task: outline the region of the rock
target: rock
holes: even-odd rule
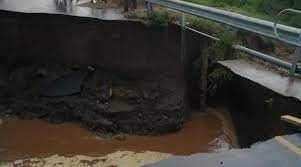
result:
[[[67,101],[66,103],[68,108],[70,109],[74,109],[76,106],[73,101]]]
[[[49,75],[48,71],[46,70],[48,69],[39,68],[39,70],[38,68],[35,74],[35,75],[45,77]]]
[[[143,92],[143,97],[144,99],[148,99],[149,97],[149,95],[147,91],[145,90],[141,91]]]
[[[3,120],[1,118],[0,120],[0,125],[4,124],[3,123]]]
[[[50,119],[49,117],[51,123],[59,124],[64,123],[64,122],[66,118],[65,113],[62,111],[56,111],[52,113],[51,112]]]
[[[126,140],[126,135],[122,134],[121,134],[114,136],[114,138],[115,140],[124,141]]]
[[[95,68],[91,66],[88,66],[87,69],[91,71],[95,71]]]
[[[12,114],[13,110],[12,109],[8,109],[4,112],[7,114]]]
[[[123,102],[120,102],[116,101],[118,102],[113,102],[109,104],[110,109],[109,107],[108,112],[114,113],[119,112],[130,112],[134,110],[134,106],[128,104]]]
[[[166,115],[164,115],[161,117],[165,120],[168,120],[170,118]]]
[[[72,95],[77,94],[81,92],[81,87],[82,83],[85,78],[87,74],[87,73],[79,71],[76,71],[62,76],[52,81],[44,86],[41,91],[41,95],[48,97],[55,97]]]
[[[159,93],[160,95],[159,91],[157,91],[153,92],[150,96],[150,100],[155,100],[159,98]]]
[[[108,110],[109,106],[105,104],[96,104],[96,107],[95,107],[97,111],[104,111]]]
[[[101,126],[108,127],[113,126],[113,122],[107,119],[99,119],[98,118],[97,123],[103,125]]]
[[[142,98],[138,98],[136,101],[137,104],[140,104],[144,101],[143,100]]]

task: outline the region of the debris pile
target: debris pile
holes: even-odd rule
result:
[[[76,66],[68,66],[55,63],[46,63],[48,64],[20,67],[10,71],[9,78],[4,85],[0,87],[0,117],[13,117],[25,119],[44,119],[54,123],[62,123],[66,121],[77,121],[81,122],[83,126],[97,133],[116,133],[143,134],[160,134],[179,130],[182,126],[184,120],[183,105],[183,97],[177,93],[172,89],[161,87],[159,82],[130,79],[112,72],[92,67],[82,69]]]

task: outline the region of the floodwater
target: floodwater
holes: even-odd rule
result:
[[[0,156],[2,160],[9,161],[22,158],[41,157],[54,154],[67,155],[77,155],[102,156],[119,150],[140,152],[141,151],[156,151],[165,153],[169,153],[177,155],[187,155],[202,152],[211,152],[213,147],[212,142],[220,136],[225,134],[225,130],[231,133],[226,133],[229,137],[227,142],[233,147],[237,147],[234,134],[230,124],[225,126],[225,120],[222,120],[220,114],[218,116],[212,112],[202,113],[194,114],[191,121],[186,123],[183,129],[176,133],[157,136],[127,136],[121,140],[114,137],[110,139],[106,139],[99,137],[84,129],[77,123],[66,123],[59,125],[55,125],[39,120],[5,120],[0,127]]]
[[[40,13],[61,14],[85,17],[98,18],[104,20],[123,20],[125,19],[121,8],[100,9],[78,6],[81,4],[89,2],[89,0],[0,0],[0,10],[5,10],[10,11],[30,13]]]

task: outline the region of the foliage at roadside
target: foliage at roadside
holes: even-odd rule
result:
[[[235,36],[230,30],[226,29],[219,32],[218,36],[221,40],[213,42],[208,48],[204,50],[201,56],[208,56],[208,60],[209,58],[211,62],[211,64],[215,64],[219,61],[226,60],[234,59],[238,57],[239,56],[232,46],[234,45],[238,42],[235,38]],[[209,95],[213,95],[217,88],[221,87],[224,81],[228,81],[233,79],[233,74],[223,68],[218,67],[214,67],[212,71],[208,73],[208,91]],[[201,58],[198,58],[194,65],[197,70],[198,71],[199,71],[201,62],[200,61]]]
[[[226,30],[219,32],[218,36],[220,40],[218,41],[213,42],[209,47],[208,50],[208,55],[210,59],[214,62],[225,60],[233,59],[237,58],[237,51],[236,53],[232,46],[236,44],[238,42],[235,37],[235,36],[231,31],[226,29]]]
[[[281,11],[287,8],[298,9],[296,10],[301,10],[301,0],[183,0],[185,1],[198,4],[209,6],[225,10],[239,13],[250,16],[272,21],[274,21],[277,14]],[[150,21],[150,25],[165,25],[170,22],[174,21],[179,18],[179,14],[174,14],[176,13],[169,11],[161,10],[150,16],[147,16],[147,14],[142,12],[138,13],[133,12],[128,14],[128,18],[138,18]],[[301,27],[301,15],[293,13],[286,13],[279,18],[281,23],[296,27]],[[188,17],[188,22],[195,28],[201,26],[203,30],[209,29],[213,27],[214,28],[218,28],[217,24],[211,22],[206,20],[202,20],[192,16]]]
[[[155,12],[151,14],[150,14],[147,21],[148,21],[147,23],[152,26],[167,26],[169,24],[176,22],[178,20],[178,16],[176,14],[169,12],[165,10],[163,10],[159,12]]]
[[[167,26],[170,24],[175,23],[178,19],[179,21],[179,14],[165,10],[159,9],[157,10],[151,14],[148,14],[144,11],[139,11],[129,12],[126,16],[127,18],[132,19],[138,19],[144,21],[145,24],[152,27],[161,26]]]
[[[142,20],[146,25],[153,26],[167,26],[167,25],[180,22],[180,15],[179,13],[159,8],[160,9],[156,9],[153,13],[148,15],[145,11],[141,11],[130,12],[125,16],[130,19],[135,19]],[[214,22],[189,15],[187,19],[187,25],[192,28],[213,35],[224,30],[226,26],[223,26],[220,24]]]
[[[277,13],[284,9],[289,8],[298,9],[296,10],[301,10],[301,1],[299,0],[183,0],[185,1],[203,5],[215,7],[217,8],[226,10],[236,12],[250,16],[251,16],[272,21],[274,21],[275,17]],[[284,25],[285,24],[286,24],[297,27],[301,27],[301,15],[298,16],[298,15],[290,13],[283,15],[280,19]]]
[[[213,22],[209,20],[199,18],[195,16],[188,16],[187,23],[188,26],[196,30],[198,30],[209,34],[215,36],[217,36],[220,32],[225,31],[226,27],[227,26],[214,22]]]
[[[192,28],[206,33],[219,38],[221,40],[212,42],[208,48],[203,51],[202,55],[194,61],[192,73],[193,78],[200,76],[201,72],[201,56],[208,56],[211,64],[215,64],[218,61],[233,59],[237,58],[239,55],[233,48],[232,46],[241,42],[238,41],[232,29],[225,25],[214,22],[189,15],[187,19],[187,26]],[[149,15],[145,14],[143,15],[135,15],[131,18],[139,18],[144,20],[148,25],[153,26],[164,26],[168,25],[172,23],[179,23],[180,19],[180,14],[176,12],[168,10],[160,9]],[[208,76],[208,90],[209,94],[213,94],[213,92],[222,85],[224,81],[232,80],[233,74],[223,68],[213,68],[213,71],[209,71]],[[247,0],[243,4],[243,0],[202,0],[189,0],[195,2],[212,2],[215,6],[222,7],[228,7],[229,5],[233,5],[230,7],[242,7],[247,4]],[[261,41],[263,42],[272,48],[273,48],[273,42],[269,39],[263,38]],[[244,12],[248,12],[254,10],[254,8],[250,8],[250,10],[244,10]],[[268,15],[263,16],[267,17]],[[237,10],[241,10],[240,8]]]

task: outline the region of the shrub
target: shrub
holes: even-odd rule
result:
[[[176,15],[169,12],[165,10],[161,10],[161,11],[154,12],[154,13],[148,16],[147,20],[147,24],[148,24],[152,26],[167,26],[168,24],[176,22],[178,18]]]

